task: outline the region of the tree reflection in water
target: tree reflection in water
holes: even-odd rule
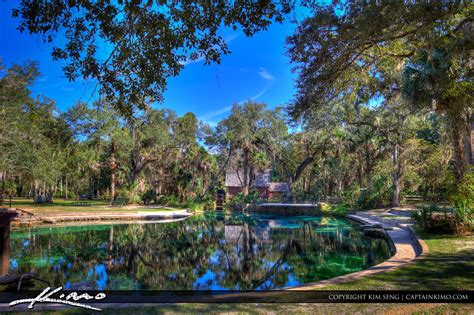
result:
[[[254,215],[210,213],[202,216],[194,216],[184,221],[167,223],[132,224],[23,229],[14,231],[11,235],[10,273],[33,272],[57,286],[62,285],[67,288],[81,287],[103,289],[165,289],[169,290],[222,289],[272,289],[322,280],[364,269],[390,257],[389,245],[383,240],[365,238],[355,225],[346,220],[328,217],[285,217],[269,215]]]

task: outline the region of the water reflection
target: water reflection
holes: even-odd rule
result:
[[[218,289],[271,289],[317,281],[364,269],[390,257],[389,245],[383,240],[365,238],[357,228],[346,220],[326,217],[298,217],[292,218],[268,215],[251,215],[211,213],[203,216],[195,216],[183,221],[171,223],[160,223],[23,229],[14,231],[11,236],[10,273],[36,272],[39,277],[49,281],[55,286],[77,289],[167,289],[171,290]]]

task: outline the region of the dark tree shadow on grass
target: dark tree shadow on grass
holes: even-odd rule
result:
[[[442,290],[470,290],[474,289],[473,278],[474,280],[474,250],[464,250],[456,253],[449,254],[439,253],[430,254],[425,258],[420,260],[413,264],[389,273],[377,277],[377,281],[383,279],[383,281],[396,284],[401,289],[414,289],[431,290],[435,289]]]

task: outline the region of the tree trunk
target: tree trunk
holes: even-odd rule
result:
[[[339,198],[341,198],[342,192],[342,186],[343,182],[342,180],[338,178],[336,181],[336,196]]]
[[[130,122],[130,129],[132,138],[134,143],[130,158],[130,163],[131,169],[129,175],[129,184],[132,188],[136,183],[145,164],[145,162],[142,157],[141,152],[140,134],[133,122]]]
[[[115,151],[116,151],[114,138],[111,142],[110,161],[111,180],[110,185],[110,193],[111,203],[115,200],[116,190],[116,166]]]
[[[465,125],[463,124],[463,120],[458,117],[451,116],[450,118],[452,134],[452,139],[454,148],[454,152],[456,176],[456,181],[459,183],[464,177],[467,171],[469,164],[469,154],[467,154],[464,140],[465,138],[464,129],[465,131]]]
[[[88,194],[87,199],[91,200],[93,199],[94,191],[94,175],[92,175],[89,177]]]
[[[289,203],[293,203],[294,201],[294,192],[293,194],[294,188],[294,183],[295,183],[291,177],[288,181],[287,201]]]
[[[371,178],[372,180],[372,164],[371,157],[369,151],[369,150],[367,147],[365,163],[366,171],[366,188],[368,192],[370,192],[372,185]]]
[[[67,200],[68,198],[68,179],[66,176],[65,181],[65,195],[64,199]]]
[[[397,144],[393,144],[392,151],[392,160],[393,164],[392,177],[393,192],[392,197],[392,207],[396,207],[400,206],[400,175],[399,177],[400,171],[399,150],[399,145]]]
[[[474,166],[474,113],[470,115],[470,121],[468,133],[468,137],[467,135],[468,140],[469,158],[469,164],[472,166]]]
[[[244,196],[247,196],[249,192],[249,176],[251,176],[251,174],[249,174],[249,154],[247,150],[244,150],[243,169],[243,183],[242,192]]]

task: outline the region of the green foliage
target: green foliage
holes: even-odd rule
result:
[[[455,205],[453,213],[449,213],[446,209],[441,209],[435,204],[425,207],[423,207],[419,210],[412,213],[412,220],[425,231],[432,233],[445,234],[462,234],[472,228],[472,203],[466,199],[458,198],[454,202]]]
[[[411,217],[414,222],[419,225],[422,229],[426,229],[432,216],[433,211],[439,211],[439,209],[436,204],[431,204],[433,205],[423,207],[419,210],[413,212]]]
[[[75,199],[77,198],[77,194],[75,192],[69,191],[68,190],[67,197],[69,199]]]
[[[111,99],[117,99],[115,105],[125,116],[131,116],[137,107],[142,110],[147,107],[146,102],[140,103],[145,97],[158,102],[162,101],[167,79],[178,75],[187,63],[203,58],[206,64],[221,62],[221,55],[230,53],[226,40],[220,34],[220,26],[232,27],[235,31],[239,26],[248,37],[268,27],[272,21],[282,21],[284,14],[289,13],[292,6],[286,3],[282,4],[252,2],[238,5],[230,2],[214,3],[186,3],[180,4],[168,2],[139,5],[127,2],[68,2],[59,1],[44,3],[34,3],[22,2],[13,12],[13,16],[21,18],[19,30],[43,35],[44,42],[50,42],[53,36],[67,34],[61,41],[64,45],[56,45],[52,50],[53,59],[67,61],[63,69],[67,78],[73,81],[80,76],[97,79],[101,87],[100,91]],[[110,50],[109,62],[104,62],[99,54],[105,42]]]
[[[466,198],[458,197],[454,199],[454,214],[456,226],[455,227],[457,233],[459,234],[470,229],[474,228],[474,215],[473,200]]]
[[[242,208],[244,205],[249,204],[253,204],[258,202],[261,200],[260,197],[259,193],[256,191],[252,191],[246,196],[242,193],[238,193],[234,195],[230,201],[226,204],[230,207],[239,209]]]
[[[459,234],[473,228],[474,226],[474,168],[471,168],[458,185],[456,193],[452,196],[452,200],[454,205],[454,225],[455,232]]]
[[[328,215],[332,214],[332,206],[330,204],[324,203],[320,203],[319,205],[320,211],[324,214]]]
[[[360,186],[354,183],[343,192],[342,197],[342,205],[349,209],[357,209],[359,206],[358,202],[361,194]]]
[[[460,183],[458,184],[456,192],[453,197],[456,199],[463,199],[470,203],[474,202],[474,167],[471,167],[470,169],[462,179]]]
[[[141,199],[145,205],[152,203],[157,203],[157,197],[156,193],[154,189],[150,189],[141,195]]]
[[[365,190],[361,191],[360,195],[357,201],[357,204],[360,209],[377,208],[389,203],[391,195],[392,190],[391,183],[390,179],[386,176],[380,176],[376,175],[372,182],[372,186],[370,190]]]
[[[243,12],[241,7],[190,5],[176,11],[164,3],[164,14],[154,6],[133,7],[129,3],[97,4],[97,9],[108,9],[96,16],[87,1],[63,7],[60,1],[52,4],[30,4],[22,2],[14,13],[22,17],[19,29],[37,32],[55,32],[54,20],[71,32],[65,45],[54,50],[55,58],[68,60],[65,70],[70,80],[79,75],[99,78],[105,95],[119,97],[98,100],[91,106],[81,102],[60,115],[52,99],[31,97],[30,86],[39,74],[37,64],[14,65],[9,68],[0,67],[4,74],[0,79],[0,173],[25,195],[33,184],[36,195],[55,190],[66,181],[69,190],[81,194],[97,193],[108,199],[113,188],[117,196],[134,202],[158,203],[195,209],[214,208],[209,192],[223,184],[226,168],[242,170],[245,175],[259,169],[272,168],[272,180],[290,182],[294,200],[300,201],[312,196],[338,196],[343,201],[332,212],[346,213],[347,209],[372,208],[391,204],[394,193],[415,194],[443,199],[450,198],[455,207],[454,214],[442,216],[467,225],[474,200],[472,172],[466,172],[467,146],[461,145],[468,123],[473,87],[466,47],[472,46],[472,39],[466,34],[474,6],[431,5],[394,3],[362,7],[358,1],[346,1],[342,12],[338,7],[339,1],[326,5],[315,4],[314,14],[303,21],[288,40],[289,54],[299,73],[296,99],[288,111],[278,108],[271,110],[265,104],[252,101],[232,106],[231,114],[212,128],[201,123],[193,112],[180,117],[172,110],[150,108],[132,113],[134,107],[144,108],[152,96],[159,100],[168,76],[176,75],[186,62],[205,56],[206,62],[216,62],[227,49],[214,26],[223,24],[243,25],[247,36],[265,28],[272,19],[279,17],[281,6],[269,3],[248,5]],[[115,49],[105,67],[96,67],[96,38],[86,37],[86,43],[75,41],[89,31],[98,32],[94,25],[109,25],[120,8],[119,22],[131,11],[138,26],[129,33],[145,46],[129,46],[130,42],[105,31],[104,36]],[[259,202],[258,193],[252,191],[246,196],[238,193],[229,204],[240,205]],[[145,56],[156,55],[157,46],[163,51],[144,68],[153,67],[154,71],[135,71]],[[244,191],[251,190],[253,175],[242,177]],[[141,23],[150,17],[157,17],[160,27]],[[418,221],[439,220],[438,216],[420,214]],[[169,25],[171,19],[185,28],[178,33]],[[203,7],[212,11],[211,18],[204,18]],[[163,27],[167,36],[154,36]],[[44,19],[45,11],[53,14],[53,18]],[[69,15],[70,11],[80,8],[78,15]],[[272,201],[283,201],[285,197],[276,197]],[[146,42],[151,36],[159,41]],[[115,23],[119,29],[129,26]],[[206,147],[199,145],[205,137]],[[138,78],[129,81],[131,73]],[[112,81],[110,73],[117,74]]]
[[[346,205],[342,204],[335,205],[331,205],[327,203],[320,203],[319,205],[319,209],[322,213],[324,215],[328,215],[341,216],[343,217],[347,215],[349,211],[348,207]]]
[[[0,194],[4,194],[8,196],[13,195],[15,194],[16,190],[16,186],[13,180],[3,180],[1,181],[0,182]]]
[[[160,195],[157,200],[157,204],[165,205],[170,206],[175,206],[179,205],[179,200],[178,196],[174,195]]]
[[[338,204],[340,205],[335,206],[332,211],[332,214],[336,216],[346,216],[348,214],[349,210],[347,206],[343,204]]]
[[[216,206],[216,204],[214,200],[209,196],[204,197],[188,198],[185,203],[180,205],[180,207],[187,208],[191,210],[192,211],[201,210],[199,211],[206,210],[215,210]]]
[[[268,202],[273,203],[282,203],[287,201],[287,197],[284,195],[276,194],[278,195],[274,195],[270,198],[268,198]]]
[[[194,211],[199,210],[199,211],[206,210],[215,210],[216,204],[214,200],[209,196],[202,197],[188,198],[183,202],[180,202],[179,197],[175,195],[168,195],[164,196],[160,196],[155,203],[172,207],[185,208],[190,210],[194,212]]]
[[[137,188],[137,184],[122,188],[116,191],[116,198],[119,199],[127,200],[128,203],[133,204],[138,204],[142,202],[142,200]]]

